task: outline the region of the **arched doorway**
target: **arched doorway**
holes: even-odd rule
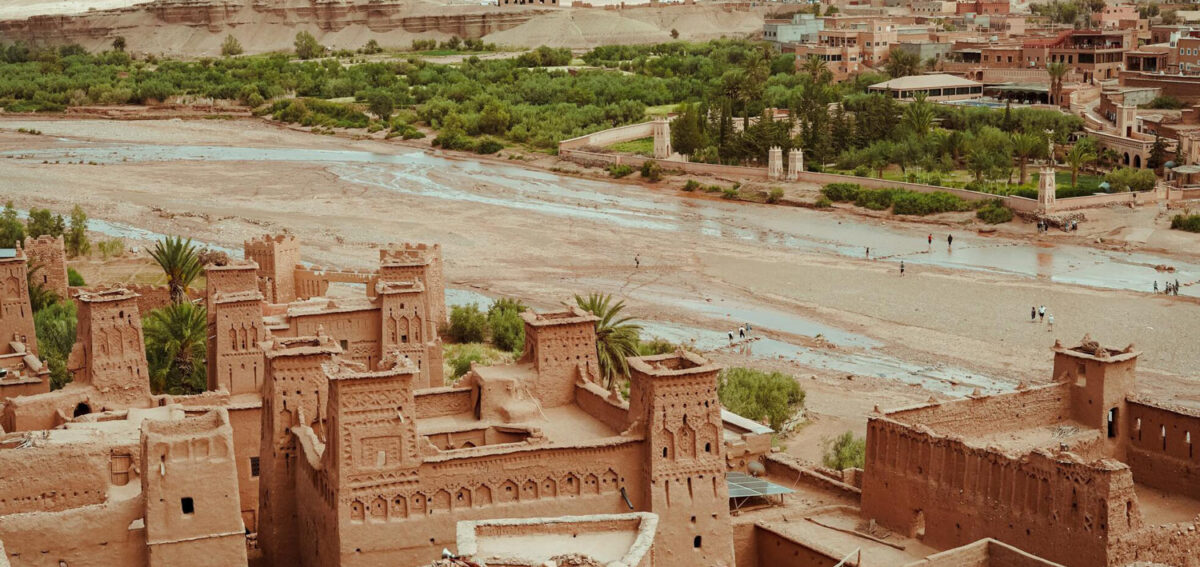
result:
[[[1128,152],[1127,152],[1123,154],[1123,164],[1127,166],[1130,164],[1130,156]]]
[[[1142,161],[1140,155],[1135,155],[1133,159],[1133,164],[1135,168],[1141,168],[1142,164]]]
[[[85,402],[80,402],[75,408],[73,412],[73,417],[79,417],[91,413],[91,409],[89,405]]]

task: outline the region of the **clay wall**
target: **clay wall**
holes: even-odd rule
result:
[[[620,492],[623,487],[635,510],[645,510],[640,460],[642,452],[640,439],[614,438],[601,440],[591,446],[559,448],[518,447],[485,447],[465,450],[479,456],[442,455],[428,458],[420,467],[416,483],[396,483],[390,488],[343,496],[337,503],[341,544],[340,565],[347,567],[419,564],[440,553],[442,547],[455,549],[457,521],[465,520],[615,513],[630,512]]]
[[[93,294],[80,294],[76,299],[78,310],[77,341],[68,360],[68,367],[76,384],[93,386],[109,408],[150,407],[149,373],[146,360],[141,318],[136,301],[136,293],[117,289]]]
[[[861,497],[861,489],[843,481],[819,473],[810,466],[805,464],[795,457],[786,453],[771,453],[763,460],[768,477],[792,479],[796,481],[818,489],[835,493],[857,500]]]
[[[1175,567],[1200,567],[1200,556],[1197,552],[1200,547],[1200,521],[1193,519],[1192,523],[1172,524],[1146,527],[1136,532],[1126,534],[1117,539],[1111,549],[1109,564],[1114,566],[1139,565],[1169,565]]]
[[[244,242],[244,254],[246,259],[254,261],[258,266],[258,276],[260,280],[260,289],[269,303],[288,303],[296,299],[295,276],[295,269],[300,260],[300,243],[294,235],[264,235],[262,237]]]
[[[9,399],[5,405],[2,423],[4,432],[28,431],[52,429],[70,419],[74,410],[83,404],[83,409],[89,411],[99,408],[99,400],[92,400],[93,388],[70,385],[66,388],[44,394]]]
[[[576,384],[575,404],[593,417],[599,420],[613,430],[622,431],[628,427],[629,421],[628,402],[614,401],[609,397],[610,392],[591,382]]]
[[[833,551],[823,547],[815,542],[807,542],[791,537],[773,529],[765,524],[754,525],[754,542],[758,561],[752,565],[759,567],[787,566],[792,567],[835,567],[842,558]],[[848,567],[859,565],[853,556],[847,562],[840,564]]]
[[[904,567],[1061,567],[1060,565],[1037,557],[993,539],[985,539],[970,544],[931,555],[922,560],[908,564]]]
[[[45,289],[53,292],[61,299],[65,300],[70,297],[67,271],[65,245],[62,236],[54,237],[43,235],[36,238],[25,237],[24,248],[27,258],[40,268],[34,275],[36,279]]]
[[[419,391],[415,393],[416,416],[420,419],[467,413],[472,412],[474,407],[474,390],[469,388],[439,387]]]
[[[15,258],[0,259],[0,354],[9,352],[9,342],[16,341],[24,343],[30,352],[37,353],[37,344],[32,312],[27,289],[26,258],[19,253]]]
[[[35,512],[18,515],[0,515],[0,538],[4,543],[4,550],[15,565],[36,567],[87,566],[147,566],[148,557],[144,527],[134,527],[145,514],[141,497],[111,500],[105,503],[52,512]]]
[[[367,296],[372,298],[375,294],[375,284],[378,279],[378,275],[374,273],[333,270],[325,270],[319,267],[311,268],[302,268],[296,267],[294,271],[294,280],[297,299],[325,296],[331,283],[344,283],[361,284],[365,286]]]
[[[55,446],[37,446],[25,448],[14,448],[20,436],[7,436],[4,450],[0,448],[0,470],[6,471],[0,478],[0,516],[38,512],[59,512],[106,502],[110,486],[128,484],[131,472],[119,478],[110,472],[115,468],[128,471],[130,467],[116,466],[116,461],[127,463],[141,453],[133,444],[116,446],[106,444]]]
[[[1200,416],[1193,411],[1165,407],[1146,402],[1131,401],[1126,404],[1129,440],[1125,458],[1137,482],[1175,494],[1184,495],[1193,498],[1200,498],[1200,452],[1195,446],[1200,440]]]
[[[527,311],[522,313],[526,330],[525,351],[520,359],[521,363],[532,363],[537,377],[530,388],[543,407],[556,407],[575,402],[575,381],[598,371],[596,352],[595,317],[577,309],[564,312],[537,314]]]
[[[865,515],[890,528],[922,539],[928,545],[944,548],[960,546],[990,536],[1024,550],[1071,567],[1108,565],[1107,542],[1141,527],[1142,520],[1134,492],[1132,471],[1115,461],[1097,461],[1090,464],[1037,451],[1017,458],[880,417],[871,417],[868,424],[866,464],[864,474],[862,508]]]
[[[1066,384],[1051,384],[1003,394],[936,403],[889,412],[886,417],[899,422],[913,425],[920,424],[937,431],[965,436],[990,433],[1010,429],[1022,429],[1061,422],[1072,417],[1069,392]]]
[[[371,367],[379,361],[380,351],[381,321],[378,308],[361,309],[330,310],[311,313],[297,314],[289,316],[290,328],[285,331],[274,333],[278,336],[300,337],[317,335],[318,329],[322,329],[342,346],[345,357]]]
[[[635,140],[653,136],[653,122],[646,122],[613,128],[562,141],[559,144],[560,153],[563,149],[577,149],[585,147],[602,147],[621,142]]]
[[[149,549],[149,567],[184,565],[246,565],[245,529],[241,519],[232,431],[226,410],[214,409],[200,416],[174,421],[147,421],[142,424],[141,488],[145,507],[146,543]]]

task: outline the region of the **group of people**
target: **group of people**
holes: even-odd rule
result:
[[[1169,281],[1164,282],[1163,292],[1167,295],[1173,295],[1178,296],[1179,287],[1180,285],[1178,280],[1176,279],[1173,283]],[[1157,280],[1155,280],[1153,286],[1154,293],[1159,293],[1159,286]]]
[[[1036,307],[1031,307],[1031,323],[1038,323],[1039,320],[1044,321],[1047,325],[1047,332],[1053,331],[1054,317],[1052,314],[1047,315],[1046,307],[1043,305]]]
[[[1037,223],[1037,228],[1039,233],[1049,232],[1050,226],[1049,220],[1039,219]],[[1076,220],[1069,220],[1064,223],[1062,227],[1065,232],[1072,232],[1077,230],[1078,224]]]
[[[745,340],[751,331],[752,329],[750,324],[746,323],[735,331],[729,331],[728,333],[728,337],[731,344],[735,341],[735,332],[738,340]]]

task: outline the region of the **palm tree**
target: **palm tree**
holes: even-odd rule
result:
[[[1066,160],[1071,168],[1071,182],[1072,188],[1076,188],[1078,170],[1083,166],[1096,159],[1096,153],[1090,144],[1084,143],[1084,140],[1079,140],[1066,155]]]
[[[832,74],[828,69],[826,62],[822,60],[816,55],[809,55],[802,66],[802,71],[811,77],[814,83],[824,84],[829,82],[832,78]]]
[[[1024,184],[1027,178],[1026,171],[1027,163],[1029,159],[1035,159],[1044,155],[1047,146],[1045,140],[1040,136],[1034,133],[1019,133],[1012,136],[1013,149],[1019,163],[1019,183]]]
[[[205,308],[185,301],[151,311],[144,321],[143,327],[152,388],[156,393],[181,394],[195,394],[206,390],[206,342],[207,320]]]
[[[934,112],[931,104],[927,102],[927,93],[921,92],[914,97],[914,101],[905,108],[902,124],[912,132],[919,138],[924,138],[928,133],[932,127],[934,118]]]
[[[1069,70],[1065,63],[1059,62],[1055,62],[1047,64],[1047,71],[1051,80],[1051,97],[1050,104],[1061,105],[1061,98],[1063,83],[1063,79]]]
[[[197,250],[190,239],[185,240],[180,237],[167,236],[156,244],[156,249],[150,254],[163,270],[167,277],[171,301],[178,304],[185,301],[189,287],[201,271],[202,267],[198,259]]]
[[[897,47],[890,50],[888,55],[888,59],[885,65],[885,70],[892,78],[896,78],[919,74],[920,72],[921,63],[919,55],[904,50]]]
[[[632,317],[621,317],[620,314],[624,307],[624,301],[613,303],[610,295],[593,292],[585,297],[576,294],[575,300],[578,307],[598,317],[596,325],[598,365],[606,387],[611,389],[617,377],[627,378],[629,374],[627,358],[638,356],[639,337],[641,326],[631,322]]]

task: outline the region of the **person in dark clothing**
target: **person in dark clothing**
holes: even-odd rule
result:
[[[900,274],[903,275],[904,275],[905,269],[905,265],[903,259],[900,263]]]
[[[953,236],[951,233],[947,238],[948,246],[952,246],[953,240]]]
[[[1035,306],[1031,306],[1031,322],[1036,322],[1037,318],[1037,310]]]

